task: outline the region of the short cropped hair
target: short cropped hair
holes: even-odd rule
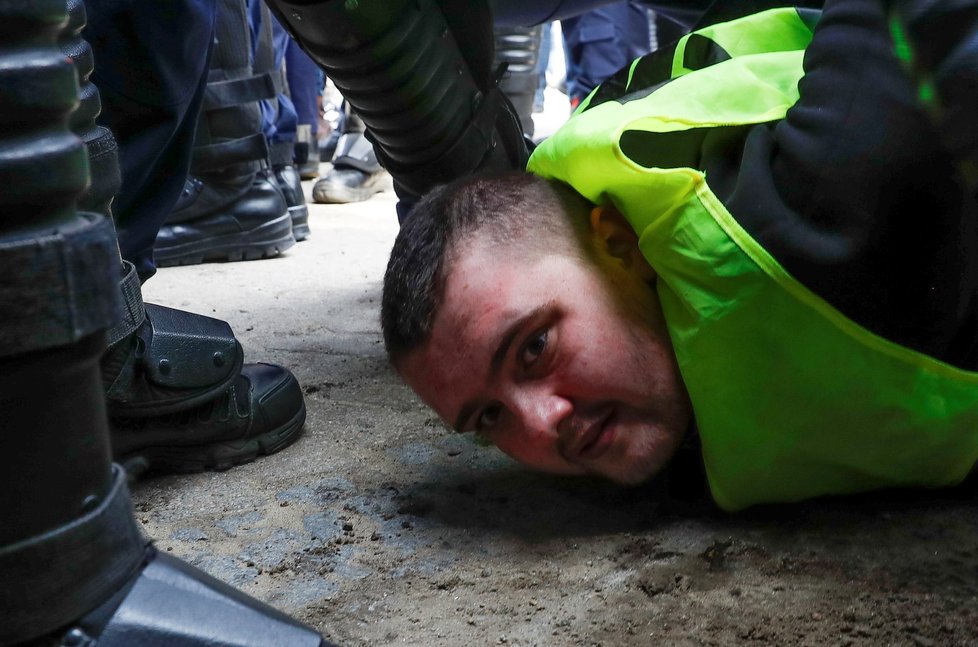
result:
[[[582,242],[587,226],[587,215],[593,205],[567,185],[522,172],[468,177],[434,189],[415,205],[395,241],[385,275],[381,312],[381,324],[389,360],[396,365],[403,357],[426,343],[442,301],[446,278],[457,255],[465,252],[465,245],[478,240],[499,249],[499,262],[505,262],[516,251],[522,258],[557,253],[571,255],[588,253]]]

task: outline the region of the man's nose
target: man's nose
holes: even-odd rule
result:
[[[562,423],[570,418],[573,408],[573,403],[566,398],[542,388],[524,389],[514,395],[513,410],[523,427],[532,434],[556,437]]]

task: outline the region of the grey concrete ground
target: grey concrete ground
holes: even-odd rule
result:
[[[160,547],[309,623],[341,645],[731,645],[978,645],[978,507],[974,490],[854,499],[778,508],[731,517],[715,512],[703,499],[674,500],[657,484],[630,491],[584,479],[566,481],[529,474],[491,449],[449,432],[404,388],[386,366],[377,320],[382,272],[396,229],[393,197],[381,197],[351,206],[311,206],[312,237],[275,260],[166,269],[144,287],[147,300],[224,318],[232,323],[251,361],[268,360],[290,366],[305,389],[309,414],[303,438],[281,453],[223,473],[159,477],[140,482],[133,489],[138,518]]]

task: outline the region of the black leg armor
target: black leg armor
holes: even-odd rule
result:
[[[457,0],[362,0],[356,3],[336,0],[269,0],[269,6],[300,45],[326,72],[365,124],[380,160],[395,179],[395,187],[401,199],[411,203],[434,186],[475,171],[522,168],[529,154],[513,107],[497,87],[497,73],[492,68],[493,38],[489,8],[485,2],[470,3]]]
[[[74,66],[56,46],[66,15],[65,0],[25,0],[0,4],[0,39],[3,43],[0,84],[4,89],[0,109],[0,282],[0,305],[4,313],[0,336],[0,412],[6,428],[0,460],[0,479],[5,493],[0,502],[0,572],[4,573],[0,596],[5,621],[0,624],[0,644],[35,638],[71,621],[122,586],[143,561],[144,545],[131,513],[121,474],[112,470],[98,359],[104,348],[104,332],[117,320],[118,255],[112,223],[100,214],[76,212],[75,200],[88,186],[88,157],[84,144],[68,130],[68,118],[79,98]],[[87,95],[81,109],[92,112],[93,99]]]
[[[78,76],[80,104],[70,117],[69,122],[71,130],[84,141],[88,153],[91,183],[88,189],[79,199],[78,206],[80,210],[96,212],[111,218],[110,205],[121,185],[121,176],[118,161],[118,146],[112,132],[107,128],[95,124],[101,110],[100,95],[90,78],[94,69],[94,58],[91,45],[80,36],[86,21],[85,7],[82,0],[67,0],[69,21],[59,40],[59,46],[63,53],[72,59]]]
[[[81,1],[22,0],[0,3],[0,271],[0,415],[4,424],[0,469],[0,573],[1,645],[29,644],[114,647],[155,644],[182,647],[268,645],[323,646],[318,634],[168,555],[160,555],[146,542],[133,516],[123,470],[111,464],[109,431],[99,362],[106,347],[106,332],[117,329],[120,264],[114,228],[105,213],[76,211],[76,199],[96,211],[106,212],[119,182],[114,138],[93,122],[99,111],[99,92],[87,81],[92,69],[91,48],[78,37],[86,15]],[[89,165],[101,174],[89,183]]]

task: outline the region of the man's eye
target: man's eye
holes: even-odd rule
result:
[[[488,406],[480,414],[476,422],[476,431],[480,433],[487,431],[493,428],[498,420],[500,411],[498,406]]]
[[[524,348],[521,354],[521,360],[525,367],[531,365],[543,354],[546,347],[548,334],[546,330],[534,336]]]

